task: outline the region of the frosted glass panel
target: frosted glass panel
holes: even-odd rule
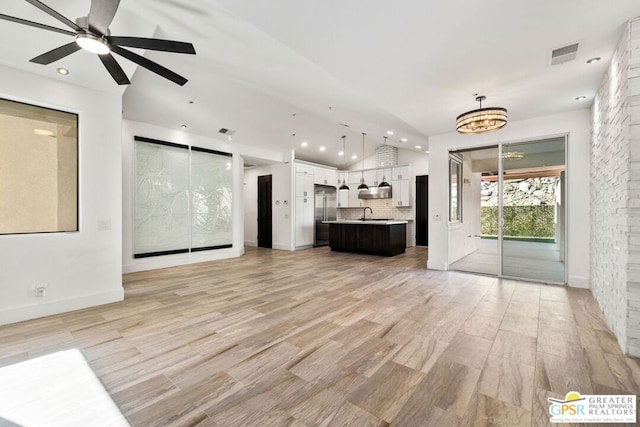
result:
[[[160,253],[187,252],[189,248],[189,151],[186,146],[183,148],[157,144],[137,140],[135,146],[135,166],[136,180],[134,214],[134,253],[136,257],[147,256]]]
[[[232,242],[232,158],[227,155],[202,151],[192,148],[191,156],[192,225],[191,230],[192,250],[224,246],[230,246]]]

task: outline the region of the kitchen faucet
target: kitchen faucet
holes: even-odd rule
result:
[[[366,210],[369,209],[370,213],[373,214],[372,208],[367,206],[363,210],[363,215],[362,220],[365,221],[366,219]]]

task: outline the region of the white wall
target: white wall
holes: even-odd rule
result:
[[[0,97],[63,110],[79,114],[79,232],[0,236],[0,325],[121,300],[124,296],[121,275],[121,96],[96,91],[6,67],[0,65]],[[35,283],[48,282],[45,298],[35,298]],[[99,221],[107,222],[111,229],[98,231]]]
[[[567,258],[568,278],[569,285],[580,287],[588,287],[589,269],[589,167],[590,145],[590,123],[589,110],[585,109],[527,120],[510,122],[506,127],[496,132],[477,135],[462,135],[455,132],[429,137],[429,207],[430,211],[429,226],[429,253],[428,268],[446,270],[450,262],[448,258],[449,230],[447,219],[448,201],[448,150],[477,147],[503,142],[521,141],[554,135],[568,134],[567,170],[568,174]],[[434,219],[435,215],[439,215],[440,221]]]
[[[122,165],[123,169],[122,192],[123,199],[122,210],[122,265],[125,273],[228,258],[240,256],[244,251],[244,198],[243,194],[244,168],[244,162],[242,155],[251,154],[252,157],[260,157],[274,161],[283,161],[283,154],[241,145],[213,138],[192,134],[176,129],[165,128],[145,123],[124,120],[122,126]],[[233,154],[232,168],[233,172],[233,231],[232,248],[137,259],[133,258],[133,204],[134,170],[133,166],[134,156],[134,136],[139,136],[227,152]]]
[[[294,245],[292,240],[291,227],[292,211],[295,205],[291,200],[291,163],[281,163],[273,165],[262,166],[245,169],[244,182],[244,203],[245,207],[244,230],[245,246],[257,246],[257,181],[259,175],[272,175],[272,247],[275,249],[292,250]]]

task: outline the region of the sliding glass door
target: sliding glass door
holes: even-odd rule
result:
[[[502,275],[506,276],[558,283],[565,283],[565,200],[565,137],[502,145],[502,196],[501,219]]]
[[[455,178],[455,194],[450,188],[450,201],[455,200],[461,215],[449,218],[449,268],[453,270],[525,279],[553,283],[565,283],[565,209],[565,179],[566,175],[565,156],[566,136],[538,140],[451,151],[450,162],[460,162],[461,175]]]

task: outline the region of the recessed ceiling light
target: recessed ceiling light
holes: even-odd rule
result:
[[[386,132],[388,135],[394,135],[394,132],[390,130]]]
[[[418,149],[422,149],[422,146],[418,145],[416,145],[415,148]]]
[[[586,99],[586,96],[579,96],[575,98],[576,101],[580,101]]]
[[[228,136],[228,140],[231,141],[233,140],[233,137],[232,136]]]
[[[326,147],[325,146],[321,146],[320,148],[319,146],[319,150],[322,152],[326,150]]]
[[[339,156],[343,156],[344,154],[343,150],[342,152],[341,150],[338,154]]]
[[[592,58],[586,61],[588,63],[586,64],[591,64],[599,62],[602,59],[599,57],[595,57],[593,58]]]
[[[353,159],[357,159],[357,155],[352,155],[351,159],[352,158]]]
[[[408,141],[407,138],[400,138],[400,142],[407,142]]]
[[[184,124],[182,125],[181,126],[182,129],[186,129],[187,127],[188,126]]]
[[[429,151],[427,150],[425,150],[425,154],[429,154]]]
[[[302,147],[306,147],[308,146],[308,142],[304,141],[302,143],[301,141],[301,145]]]
[[[69,73],[70,73],[68,69],[61,67],[60,67],[56,69],[57,73],[61,75],[69,75]]]

